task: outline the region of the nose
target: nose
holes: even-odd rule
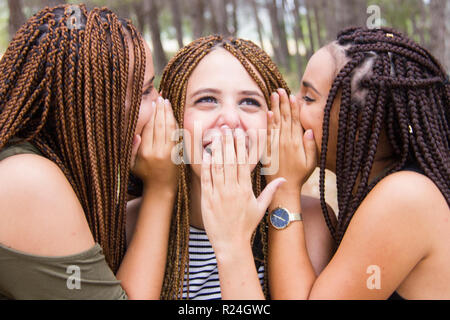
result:
[[[219,117],[217,124],[218,127],[226,129],[231,129],[233,130],[237,128],[241,127],[241,121],[238,109],[236,105],[229,103],[231,104],[224,105],[221,109]]]

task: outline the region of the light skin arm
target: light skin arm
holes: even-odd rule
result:
[[[134,165],[134,173],[140,177],[144,183],[143,195],[139,205],[131,204],[129,214],[134,215],[136,222],[132,231],[128,226],[128,233],[129,241],[126,254],[122,262],[117,275],[129,297],[139,299],[159,299],[162,287],[166,262],[170,225],[174,200],[176,195],[177,169],[171,160],[171,152],[174,144],[171,140],[171,134],[176,128],[176,124],[169,101],[163,102],[161,97],[158,102],[153,116],[143,130],[142,141],[138,136],[134,149],[137,153],[137,159]]]
[[[289,253],[289,259],[295,258],[306,262],[305,271],[295,272],[291,274],[289,281],[279,278],[273,279],[274,287],[274,298],[279,299],[287,298],[292,299],[386,299],[391,295],[420,260],[424,259],[429,254],[431,246],[430,239],[431,226],[426,221],[426,216],[432,215],[427,199],[437,198],[431,192],[427,195],[417,191],[417,185],[408,173],[401,172],[393,175],[380,182],[362,203],[356,212],[334,257],[317,279],[312,273],[306,273],[308,266],[303,248]],[[297,228],[284,235],[283,241],[292,242],[292,239],[304,238],[304,232],[300,223]],[[368,282],[374,270],[378,270],[381,282],[380,288],[372,289]],[[280,248],[272,258],[287,261],[288,252]],[[436,204],[443,200],[436,199]]]
[[[228,161],[224,165],[221,144],[216,138],[212,144],[212,157],[206,151],[203,156],[201,179],[202,189],[202,217],[208,237],[215,251],[218,267],[222,299],[265,299],[262,290],[258,277],[251,248],[251,237],[263,215],[277,187],[284,181],[279,179],[266,186],[257,200],[253,193],[249,166],[245,148],[245,137],[243,133],[237,137],[234,144],[232,134],[225,135],[224,153],[228,155]]]
[[[316,165],[317,157],[315,150],[314,141],[310,130],[304,134],[300,121],[300,107],[294,96],[289,97],[284,89],[280,89],[271,95],[272,112],[269,122],[269,136],[271,143],[271,157],[276,157],[275,152],[278,151],[279,170],[274,174],[267,177],[269,181],[281,176],[286,177],[287,181],[275,194],[268,210],[272,210],[280,206],[294,213],[301,213],[306,216],[301,203],[302,197],[300,197],[302,183],[306,181]],[[269,286],[271,290],[271,297],[281,299],[291,297],[293,293],[306,294],[312,282],[319,270],[315,270],[307,251],[307,244],[304,232],[303,220],[291,223],[285,230],[279,230],[269,227],[269,244],[268,248],[269,260]],[[283,283],[291,281],[291,286],[279,286],[279,282]],[[323,265],[324,259],[319,258],[319,265]],[[271,131],[279,133],[272,137]],[[317,215],[322,213],[315,211]],[[327,259],[330,255],[324,255]],[[291,252],[296,252],[292,256]],[[297,275],[292,278],[292,274]]]

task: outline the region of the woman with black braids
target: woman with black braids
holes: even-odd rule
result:
[[[276,299],[385,299],[389,298],[420,299],[450,299],[450,220],[449,111],[450,87],[446,73],[428,51],[394,30],[350,28],[340,33],[336,41],[319,50],[310,60],[303,76],[299,95],[300,105],[281,99],[280,107],[275,109],[271,126],[289,133],[294,130],[290,123],[297,124],[303,139],[292,139],[280,147],[280,163],[289,158],[291,165],[285,186],[290,185],[292,190],[298,191],[319,160],[322,210],[338,246],[334,256],[318,278],[314,273],[304,245],[303,222],[297,222],[283,230],[269,229],[269,277],[272,297]],[[339,211],[338,222],[335,228],[329,221],[324,196],[324,172],[326,168],[336,173]],[[294,212],[301,212],[302,204],[297,197],[276,192],[271,208],[281,205]],[[281,170],[274,178],[283,174]]]
[[[169,138],[176,125],[170,104],[159,97],[153,86],[154,73],[151,52],[142,37],[130,22],[120,19],[106,8],[87,11],[84,5],[68,6],[44,9],[29,19],[16,34],[0,63],[0,299],[98,299],[159,298],[163,278],[171,213],[176,190],[176,167],[170,160],[170,152],[174,145]],[[143,200],[132,239],[125,229],[128,179],[130,170],[144,182]]]

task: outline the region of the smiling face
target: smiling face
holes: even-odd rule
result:
[[[313,130],[315,142],[320,156],[322,139],[322,131],[324,112],[328,96],[330,90],[335,76],[336,66],[335,59],[327,48],[325,47],[317,51],[311,58],[308,63],[303,76],[299,93],[296,95],[301,104],[301,108],[300,119],[302,126],[305,130],[309,129]],[[340,94],[338,94],[335,99],[331,110],[330,119],[329,137],[326,167],[334,172],[336,159],[337,141],[338,117],[340,101]]]
[[[190,139],[185,137],[185,150],[194,173],[200,178],[201,162],[204,149],[208,147],[215,135],[223,135],[228,129],[233,133],[240,129],[247,133],[246,148],[254,168],[264,149],[265,143],[265,134],[263,139],[258,138],[258,130],[267,130],[267,116],[268,106],[262,91],[240,62],[230,53],[222,48],[217,48],[203,58],[199,63],[188,80],[184,118],[184,129],[189,133]]]

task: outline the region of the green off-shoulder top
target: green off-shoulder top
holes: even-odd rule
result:
[[[83,252],[73,255],[53,257],[41,256],[25,253],[0,244],[0,300],[5,299],[55,299],[59,300],[72,299],[80,300],[91,299],[127,299],[127,295],[107,263],[100,245],[96,242],[95,246]],[[37,148],[30,143],[14,139],[11,144],[0,150],[0,160],[19,154],[33,154],[42,155]]]

